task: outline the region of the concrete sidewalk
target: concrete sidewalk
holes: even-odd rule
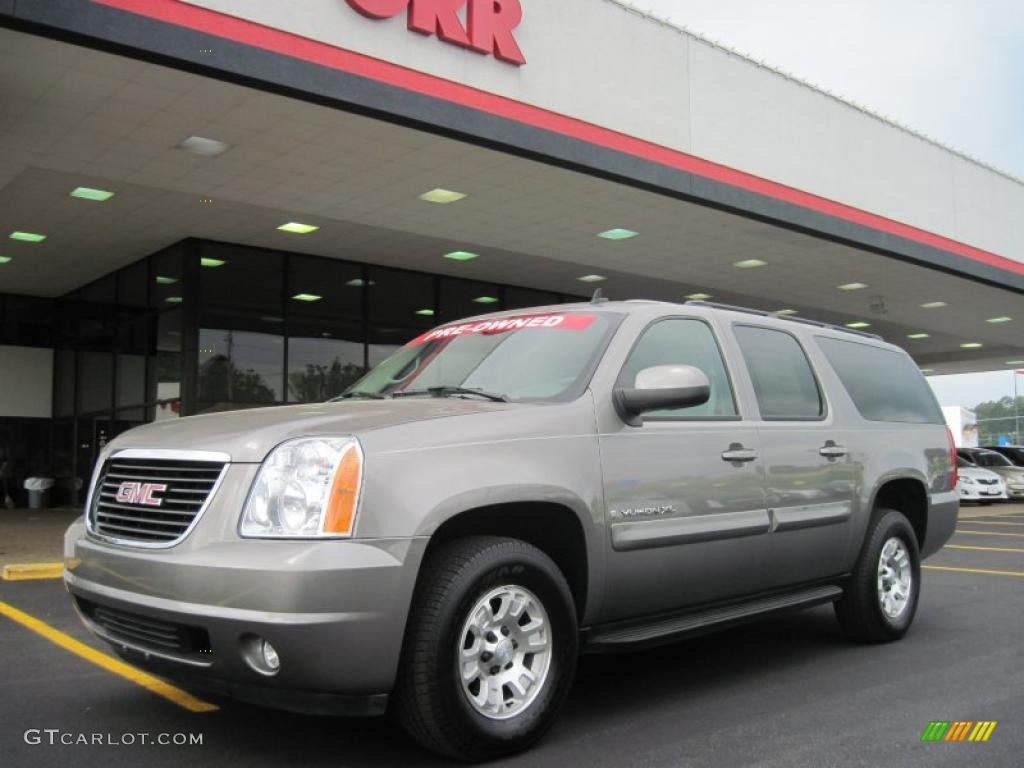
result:
[[[32,509],[0,509],[0,566],[23,563],[63,562],[63,534],[70,523],[82,513],[80,508]]]

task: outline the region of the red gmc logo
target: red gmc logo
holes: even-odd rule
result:
[[[497,58],[517,66],[525,64],[526,60],[514,37],[514,31],[521,22],[523,13],[519,0],[347,0],[350,6],[368,18],[377,19],[391,18],[408,9],[408,28],[425,35],[435,35],[446,42],[486,54],[492,54]],[[464,27],[459,13],[466,6],[466,23]]]
[[[161,507],[163,499],[154,497],[154,493],[167,491],[167,484],[142,483],[127,481],[120,484],[116,493],[116,501],[120,503]]]

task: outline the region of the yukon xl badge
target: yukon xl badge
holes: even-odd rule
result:
[[[625,508],[617,510],[610,510],[610,516],[614,519],[625,519],[668,516],[676,513],[676,508],[672,505],[657,505],[643,507]]]

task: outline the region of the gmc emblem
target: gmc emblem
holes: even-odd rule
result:
[[[127,481],[120,484],[116,493],[116,501],[120,503],[161,507],[163,499],[154,497],[154,493],[167,491],[167,484],[142,483]]]
[[[493,54],[496,58],[518,66],[525,64],[526,60],[514,37],[514,31],[521,23],[523,12],[519,0],[347,0],[351,7],[366,17],[380,20],[394,17],[408,9],[408,28],[425,35],[435,35],[446,42],[485,54]],[[466,6],[466,23],[464,27],[459,13]]]

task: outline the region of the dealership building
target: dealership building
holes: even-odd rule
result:
[[[927,373],[951,373],[1024,367],[1024,183],[739,54],[610,0],[0,0],[0,460],[8,458],[12,485],[31,474],[58,478],[57,502],[74,503],[99,449],[119,432],[141,423],[219,410],[326,400],[427,327],[475,314],[578,300],[600,288],[611,298],[707,300],[802,316],[870,331],[906,348]]]

